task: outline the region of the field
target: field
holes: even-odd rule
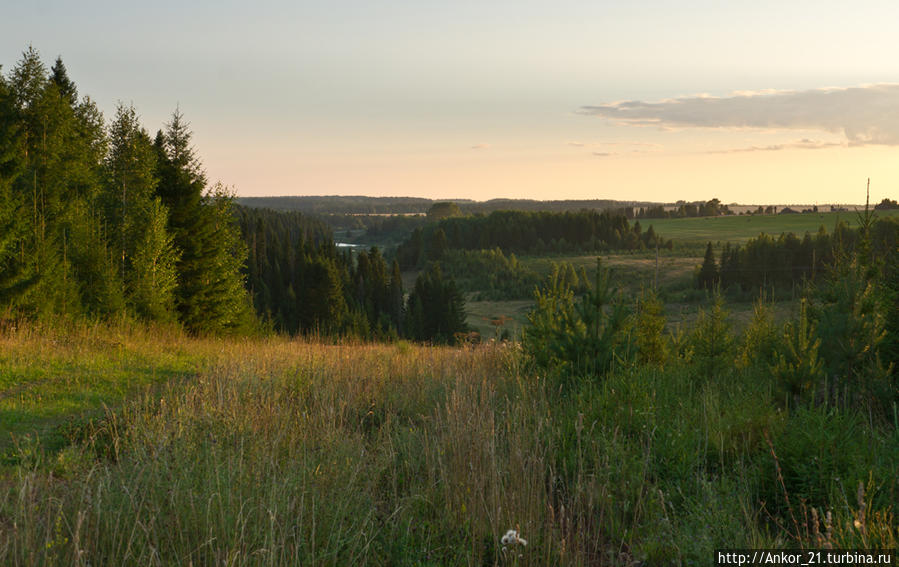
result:
[[[282,339],[196,340],[172,332],[147,334],[144,329],[86,327],[55,334],[51,329],[6,331],[2,336],[2,368],[18,368],[18,384],[4,384],[3,398],[28,393],[27,398],[57,400],[51,413],[32,412],[27,428],[12,432],[0,488],[0,563],[7,565],[224,565],[357,564],[434,565],[458,564],[579,565],[706,564],[716,547],[774,547],[822,542],[826,509],[834,514],[824,542],[839,547],[896,547],[899,534],[890,505],[899,493],[899,422],[886,428],[867,424],[863,415],[810,409],[785,413],[779,409],[778,392],[767,375],[744,367],[719,378],[700,378],[690,366],[621,368],[601,382],[586,382],[562,395],[548,379],[529,370],[517,346],[499,345],[460,349],[408,345],[332,345]],[[84,382],[108,374],[110,366],[124,369],[88,400],[83,395]],[[508,529],[517,529],[528,546],[500,543]],[[781,526],[791,501],[803,518]],[[56,379],[37,371],[45,366],[37,352],[46,352]],[[23,409],[6,405],[0,413],[7,424]]]
[[[844,222],[851,226],[857,226],[858,214],[854,211],[797,214],[753,215],[672,219],[645,219],[640,221],[644,231],[653,225],[655,231],[667,239],[673,239],[678,243],[685,244],[690,242],[743,243],[763,232],[775,236],[788,232],[792,232],[800,236],[807,232],[814,234],[822,225],[828,232],[832,231],[837,222]],[[877,216],[882,218],[899,216],[899,210],[876,211]]]

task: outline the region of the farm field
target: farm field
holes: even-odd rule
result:
[[[743,243],[763,232],[775,236],[791,231],[801,237],[806,232],[815,233],[822,225],[829,233],[840,220],[854,227],[857,226],[857,213],[853,211],[797,214],[755,215],[687,218],[675,219],[644,219],[640,221],[643,231],[653,226],[655,231],[665,238],[675,240],[675,245],[693,242],[720,242]],[[883,218],[899,216],[899,210],[876,211],[877,216]]]

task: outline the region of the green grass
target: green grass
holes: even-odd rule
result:
[[[640,219],[641,226],[644,231],[653,226],[656,233],[667,239],[673,239],[676,246],[694,242],[720,242],[743,243],[763,232],[775,236],[791,231],[801,237],[807,232],[814,233],[822,226],[830,233],[838,221],[843,221],[852,226],[857,226],[857,213],[853,211],[848,212],[836,212],[777,215],[754,215],[673,219]],[[876,211],[878,217],[899,216],[899,211]]]
[[[64,448],[49,452],[39,444],[19,445],[19,463],[0,476],[0,565],[547,565],[703,564],[717,547],[776,547],[814,544],[804,513],[833,511],[834,527],[827,543],[837,547],[896,547],[899,531],[890,507],[899,493],[899,430],[868,425],[865,415],[814,408],[785,413],[765,368],[728,366],[721,376],[703,377],[685,360],[672,360],[663,368],[623,367],[599,381],[585,380],[562,392],[548,375],[533,373],[515,344],[456,349],[410,345],[326,345],[287,339],[218,340],[77,329],[51,336],[21,331],[2,337],[7,364],[17,365],[16,386],[40,391],[49,375],[39,355],[49,346],[55,367],[85,375],[112,370],[109,399],[126,399]],[[155,368],[191,369],[190,377],[170,377],[152,389],[141,388]],[[529,541],[526,548],[503,551],[499,538],[512,527]],[[784,494],[790,495],[803,526],[790,522]],[[84,380],[70,384],[73,400],[82,387]],[[866,516],[859,518],[858,483]],[[70,416],[93,405],[77,402]]]
[[[0,432],[0,456],[6,461],[14,460],[14,447],[24,441],[24,436],[38,437],[46,449],[56,450],[66,443],[65,432],[78,422],[102,415],[105,407],[118,405],[128,398],[153,386],[194,374],[198,369],[201,358],[198,352],[188,352],[178,345],[185,338],[181,333],[162,329],[139,331],[134,328],[111,329],[94,326],[73,335],[47,328],[35,329],[19,333],[9,333],[0,338]]]

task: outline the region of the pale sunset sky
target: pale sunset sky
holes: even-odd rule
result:
[[[178,105],[193,128],[195,145],[210,178],[232,186],[240,196],[291,195],[355,195],[460,198],[609,199],[659,201],[720,199],[745,204],[863,202],[866,178],[871,177],[871,201],[899,197],[899,2],[795,1],[544,1],[396,0],[127,2],[33,0],[6,3],[0,23],[0,64],[7,75],[31,44],[50,66],[59,54],[82,94],[91,95],[110,120],[117,102],[133,103],[152,135]]]

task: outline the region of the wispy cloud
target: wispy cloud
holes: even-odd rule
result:
[[[479,144],[472,145],[470,148],[473,150],[479,150],[486,149],[490,147],[490,144],[486,143],[477,143]]]
[[[741,92],[729,97],[695,96],[665,100],[657,102],[629,101],[582,107],[580,113],[601,117],[623,124],[639,126],[655,126],[663,128],[746,128],[798,130],[820,130],[842,135],[850,145],[899,145],[899,84],[878,84],[849,88],[827,88],[799,91],[771,91]]]
[[[839,142],[827,142],[807,139],[803,139],[790,143],[769,145],[763,146],[753,146],[720,150],[713,150],[705,153],[716,154],[743,153],[749,152],[772,151],[777,151],[791,149],[807,149],[811,150],[838,147],[845,147],[847,144]]]

